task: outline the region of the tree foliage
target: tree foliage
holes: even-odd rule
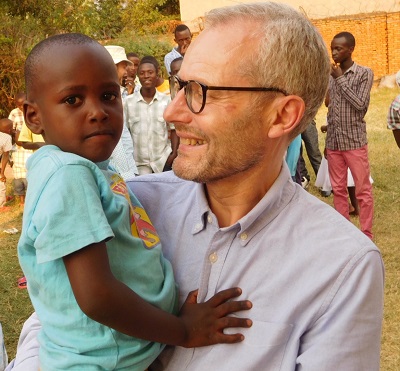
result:
[[[127,0],[125,8],[122,14],[124,23],[127,30],[135,32],[139,34],[146,34],[154,32],[154,25],[162,25],[163,21],[174,19],[179,11],[179,1],[175,0]],[[161,27],[159,31],[164,32],[167,31]]]
[[[0,117],[5,117],[14,106],[13,98],[17,92],[24,89],[23,72],[23,67],[26,56],[35,44],[46,37],[56,34],[70,32],[78,32],[86,34],[104,43],[115,44],[121,40],[128,46],[127,51],[137,50],[140,55],[151,54],[160,60],[162,56],[171,46],[167,43],[159,41],[159,34],[168,33],[178,23],[179,15],[179,0],[49,0],[0,0],[0,48],[1,52],[0,65]],[[128,41],[135,39],[135,44]]]

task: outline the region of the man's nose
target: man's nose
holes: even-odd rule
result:
[[[166,122],[170,122],[172,123],[177,122],[182,123],[186,123],[190,122],[192,113],[189,108],[186,102],[185,96],[184,89],[181,89],[175,96],[174,98],[164,111],[164,118]]]

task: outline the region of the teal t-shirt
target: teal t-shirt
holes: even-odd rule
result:
[[[145,370],[163,349],[163,345],[130,337],[92,320],[81,311],[74,297],[62,258],[92,243],[106,241],[111,270],[115,276],[148,302],[168,312],[176,310],[176,289],[171,264],[162,256],[160,240],[156,231],[143,208],[118,174],[109,170],[107,162],[97,164],[74,154],[62,152],[58,147],[46,145],[34,153],[27,162],[29,184],[24,211],[22,234],[18,246],[18,252],[21,266],[27,278],[29,295],[43,327],[39,337],[41,371],[52,370]]]

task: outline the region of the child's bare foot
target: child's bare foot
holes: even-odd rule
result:
[[[349,205],[349,215],[354,216],[358,216],[359,214],[358,209],[355,208],[351,205]]]

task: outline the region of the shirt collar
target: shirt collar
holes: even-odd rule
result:
[[[157,89],[156,88],[156,92],[153,98],[150,103],[147,103],[144,99],[142,95],[141,94],[140,89],[137,93],[137,100],[138,102],[141,101],[145,102],[145,103],[150,105],[151,104],[155,101],[158,101],[160,98],[160,91],[159,93]]]
[[[294,196],[296,191],[296,186],[292,180],[286,162],[283,162],[280,174],[272,186],[260,201],[248,214],[241,218],[238,222],[231,226],[219,229],[222,231],[229,231],[233,229],[237,229],[237,237],[240,238],[242,246],[246,246],[253,236],[273,220],[287,205]],[[196,184],[196,197],[192,230],[192,234],[197,234],[204,230],[207,225],[207,219],[210,215],[214,221],[216,219],[215,215],[210,210],[206,196],[205,189],[203,184]]]
[[[350,72],[355,73],[358,65],[355,63],[357,62],[353,62],[353,63],[350,68],[347,69],[344,74],[345,75]]]

